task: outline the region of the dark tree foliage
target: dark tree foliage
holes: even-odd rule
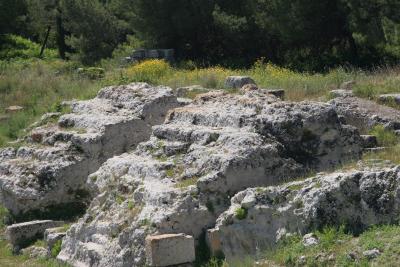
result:
[[[0,0],[0,34],[11,33],[18,31],[22,31],[21,26],[24,21],[24,16],[26,13],[26,4],[24,0]]]
[[[71,47],[76,56],[85,64],[92,64],[105,57],[109,57],[117,46],[125,41],[127,34],[131,34],[148,48],[174,48],[179,59],[191,59],[203,64],[220,64],[232,66],[249,66],[256,60],[262,57],[269,61],[300,70],[319,71],[342,65],[373,67],[379,64],[397,64],[400,58],[400,0],[12,0],[0,0],[0,32],[31,33],[27,36],[42,42],[48,28],[52,29],[48,45],[59,48],[61,58]],[[21,20],[26,22],[25,29],[21,30]]]

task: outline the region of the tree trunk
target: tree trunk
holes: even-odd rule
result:
[[[47,44],[48,38],[51,30],[51,26],[48,26],[47,32],[45,38],[45,39],[41,48],[41,49],[39,57],[42,58],[45,48]]]

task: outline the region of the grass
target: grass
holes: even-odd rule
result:
[[[301,237],[298,235],[291,237],[281,243],[277,248],[266,253],[267,258],[278,264],[286,266],[296,266],[301,255],[306,257],[306,266],[396,266],[400,259],[400,226],[396,225],[385,225],[381,226],[376,226],[366,231],[357,237],[344,232],[343,227],[339,229],[333,228],[327,228],[322,231],[315,232],[321,242],[317,246],[305,247],[302,243]],[[376,249],[380,250],[382,254],[375,259],[369,260],[363,256],[363,252],[371,249]],[[351,252],[356,256],[356,260],[352,260],[347,256]],[[329,259],[330,254],[334,256]]]
[[[339,68],[323,74],[303,73],[295,72],[258,60],[251,69],[230,69],[217,66],[206,68],[198,68],[194,65],[189,68],[172,66],[161,60],[149,60],[133,66],[117,67],[110,63],[113,67],[107,67],[107,61],[102,62],[106,70],[97,80],[78,73],[79,64],[72,61],[67,62],[52,57],[42,60],[33,58],[25,59],[16,59],[8,61],[0,61],[0,146],[5,146],[8,142],[17,138],[24,134],[24,129],[46,112],[59,111],[61,101],[75,99],[86,99],[94,97],[99,89],[105,86],[123,84],[138,81],[143,81],[158,85],[165,85],[175,88],[197,84],[207,88],[215,88],[226,89],[224,83],[226,77],[230,75],[242,75],[251,76],[261,88],[281,88],[286,90],[286,100],[298,101],[309,99],[327,100],[329,91],[339,87],[341,83],[351,80],[357,81],[354,90],[358,96],[375,99],[381,93],[400,92],[400,68],[385,68],[370,72],[366,72]],[[24,110],[13,114],[5,114],[5,108],[13,105],[23,106]]]
[[[302,242],[302,236],[297,234],[286,238],[278,243],[276,248],[268,250],[260,255],[257,261],[259,267],[284,266],[288,267],[295,266],[335,266],[352,267],[361,266],[365,267],[372,266],[397,266],[400,261],[400,225],[382,225],[370,228],[359,236],[355,236],[344,231],[344,227],[336,228],[328,227],[320,231],[314,232],[320,242],[317,245],[305,247]],[[213,258],[206,263],[201,265],[203,267],[253,267],[255,260],[251,257],[243,257],[246,259],[234,260],[229,262]],[[364,250],[378,249],[381,253],[376,259],[367,259],[363,254]],[[299,258],[304,257],[304,264],[299,264]],[[354,255],[355,259],[349,258],[350,253]]]
[[[376,136],[378,143],[378,145],[384,147],[388,147],[396,145],[398,142],[399,144],[399,138],[394,131],[388,130],[385,129],[383,125],[378,125],[372,128],[369,134]]]

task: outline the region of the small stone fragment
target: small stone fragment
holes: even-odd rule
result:
[[[317,245],[319,242],[318,238],[314,233],[310,233],[303,236],[303,241],[302,241],[304,246],[307,247]]]
[[[353,92],[348,90],[342,89],[336,89],[338,90],[334,90],[330,91],[330,95],[332,98],[343,97],[349,97],[353,96]]]
[[[225,86],[228,88],[232,88],[239,89],[243,87],[244,85],[249,84],[256,84],[254,80],[251,77],[247,76],[230,76],[226,78],[225,82]]]
[[[350,252],[347,254],[347,258],[352,261],[355,261],[357,258],[357,253],[352,251],[353,252]]]
[[[45,248],[41,247],[33,246],[31,246],[27,248],[21,250],[21,254],[24,255],[28,256],[30,258],[45,258],[49,256],[48,252]]]
[[[13,113],[21,111],[24,109],[22,106],[10,106],[6,108],[6,113]]]
[[[305,265],[307,263],[307,259],[306,256],[303,255],[299,257],[297,261],[298,265]]]
[[[363,254],[363,256],[367,258],[369,260],[371,260],[378,257],[381,253],[378,249],[374,248],[374,249],[364,251]]]
[[[148,236],[146,239],[146,250],[147,262],[149,266],[154,266],[161,267],[181,264],[193,262],[195,259],[195,250],[194,241],[193,237],[183,234],[164,234],[166,235]]]

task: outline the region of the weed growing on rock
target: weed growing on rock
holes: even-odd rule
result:
[[[235,211],[235,217],[240,220],[242,220],[246,218],[247,216],[247,211],[248,213],[247,209],[246,209],[242,207],[238,208]]]
[[[51,250],[51,256],[54,258],[56,258],[60,252],[61,251],[62,241],[63,240],[57,240],[53,246]]]

